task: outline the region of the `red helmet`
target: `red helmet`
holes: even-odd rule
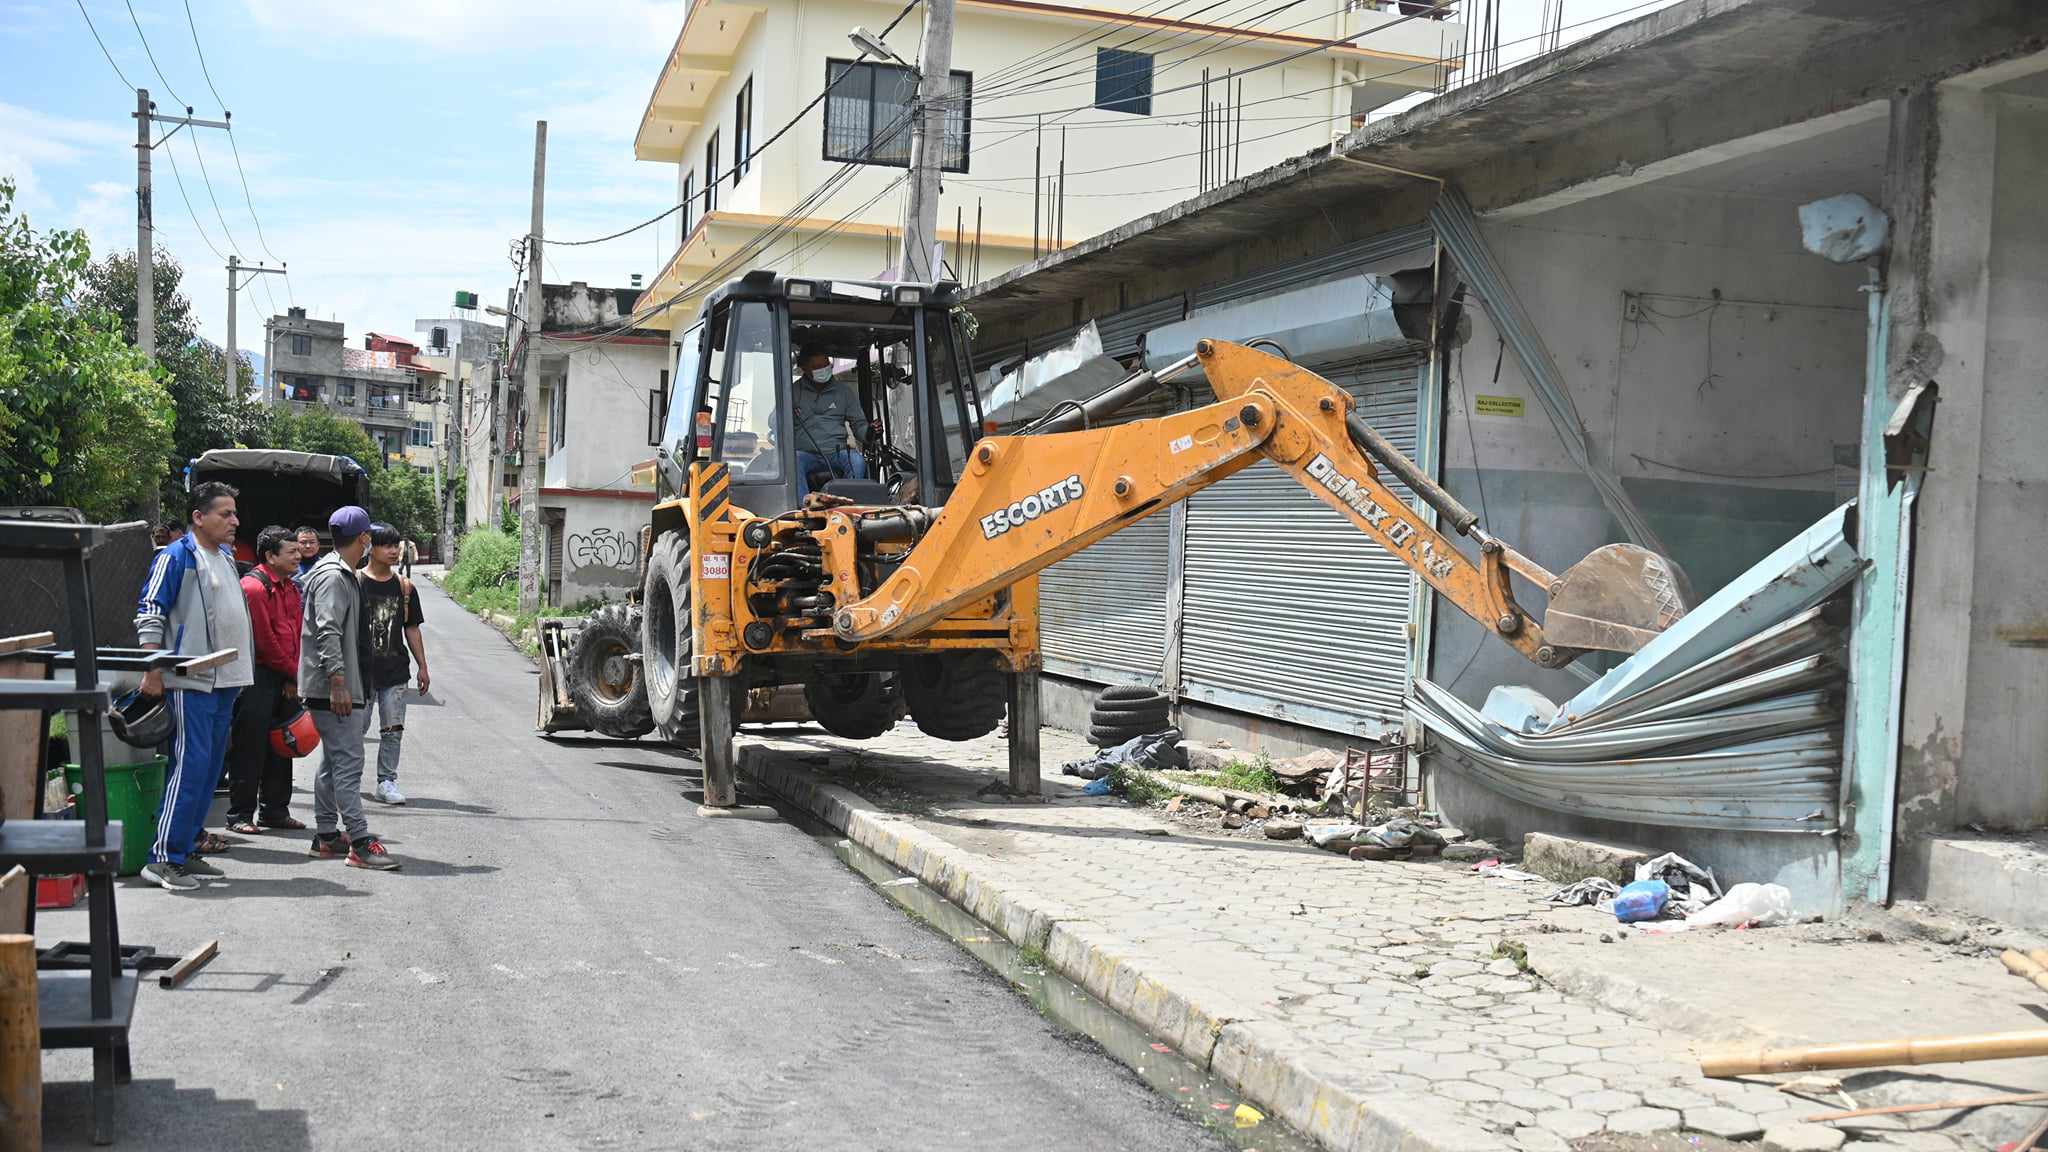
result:
[[[309,755],[318,748],[320,741],[310,713],[301,706],[290,716],[273,727],[270,732],[270,743],[274,753],[287,758],[299,758]]]

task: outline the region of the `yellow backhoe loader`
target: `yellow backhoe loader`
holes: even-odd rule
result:
[[[812,719],[841,736],[876,737],[907,713],[925,733],[957,741],[986,735],[1010,713],[1011,788],[1037,790],[1038,571],[1261,460],[1287,470],[1446,598],[1538,666],[1560,668],[1590,650],[1633,652],[1685,613],[1684,577],[1665,558],[1630,544],[1607,545],[1557,577],[1483,530],[1475,516],[1369,427],[1342,388],[1280,357],[1229,342],[1201,341],[1194,356],[1157,373],[1142,371],[1087,400],[1064,404],[1012,436],[985,433],[958,318],[957,285],[810,281],[756,272],[713,293],[683,338],[659,459],[659,499],[649,525],[640,615],[639,676],[619,692],[669,741],[702,749],[707,806],[733,803],[733,729],[768,689],[800,687]],[[1217,399],[1197,409],[1105,427],[1096,425],[1198,366]],[[821,398],[844,383],[845,425],[863,436],[858,447],[819,440]],[[1444,532],[1386,487],[1384,469],[1436,512]],[[1549,599],[1540,617],[1518,601],[1510,575],[1519,575]],[[1447,532],[1475,541],[1476,561],[1450,544]],[[830,357],[834,371],[812,377],[796,369]]]

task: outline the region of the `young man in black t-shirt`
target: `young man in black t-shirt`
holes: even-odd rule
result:
[[[411,581],[393,570],[400,556],[401,536],[390,524],[378,523],[371,525],[371,547],[360,575],[364,629],[363,660],[376,713],[380,720],[376,799],[397,806],[407,801],[396,785],[406,710],[406,698],[413,660],[418,661],[417,690],[424,695],[431,684],[421,626],[423,620],[418,593]]]

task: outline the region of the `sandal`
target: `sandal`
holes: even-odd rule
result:
[[[219,834],[211,832],[204,832],[199,838],[194,849],[202,854],[220,853],[228,851],[232,846],[232,842]]]
[[[228,822],[226,828],[230,832],[242,835],[260,835],[262,830],[255,821],[247,819],[236,819]]]
[[[261,827],[277,830],[303,830],[309,827],[305,823],[287,815],[275,817],[263,817],[260,821]]]

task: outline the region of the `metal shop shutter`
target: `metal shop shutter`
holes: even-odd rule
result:
[[[1041,651],[1046,672],[1095,683],[1144,683],[1160,687],[1166,634],[1170,512],[1164,509],[1044,570],[1039,577]],[[1123,414],[1114,423],[1163,415],[1173,410],[1171,399],[1161,398]]]
[[[1097,318],[1096,322],[1105,355],[1121,360],[1137,354],[1142,336],[1150,330],[1184,319],[1186,300],[1184,295],[1176,295]]]
[[[1408,679],[1408,627],[1413,581],[1410,571],[1281,469],[1263,461],[1191,498],[1184,549],[1182,697],[1316,728],[1369,737],[1400,728]],[[1358,397],[1360,413],[1404,453],[1414,454],[1421,358],[1402,359],[1322,365],[1317,370]],[[1408,489],[1396,483],[1393,490],[1414,503]]]

